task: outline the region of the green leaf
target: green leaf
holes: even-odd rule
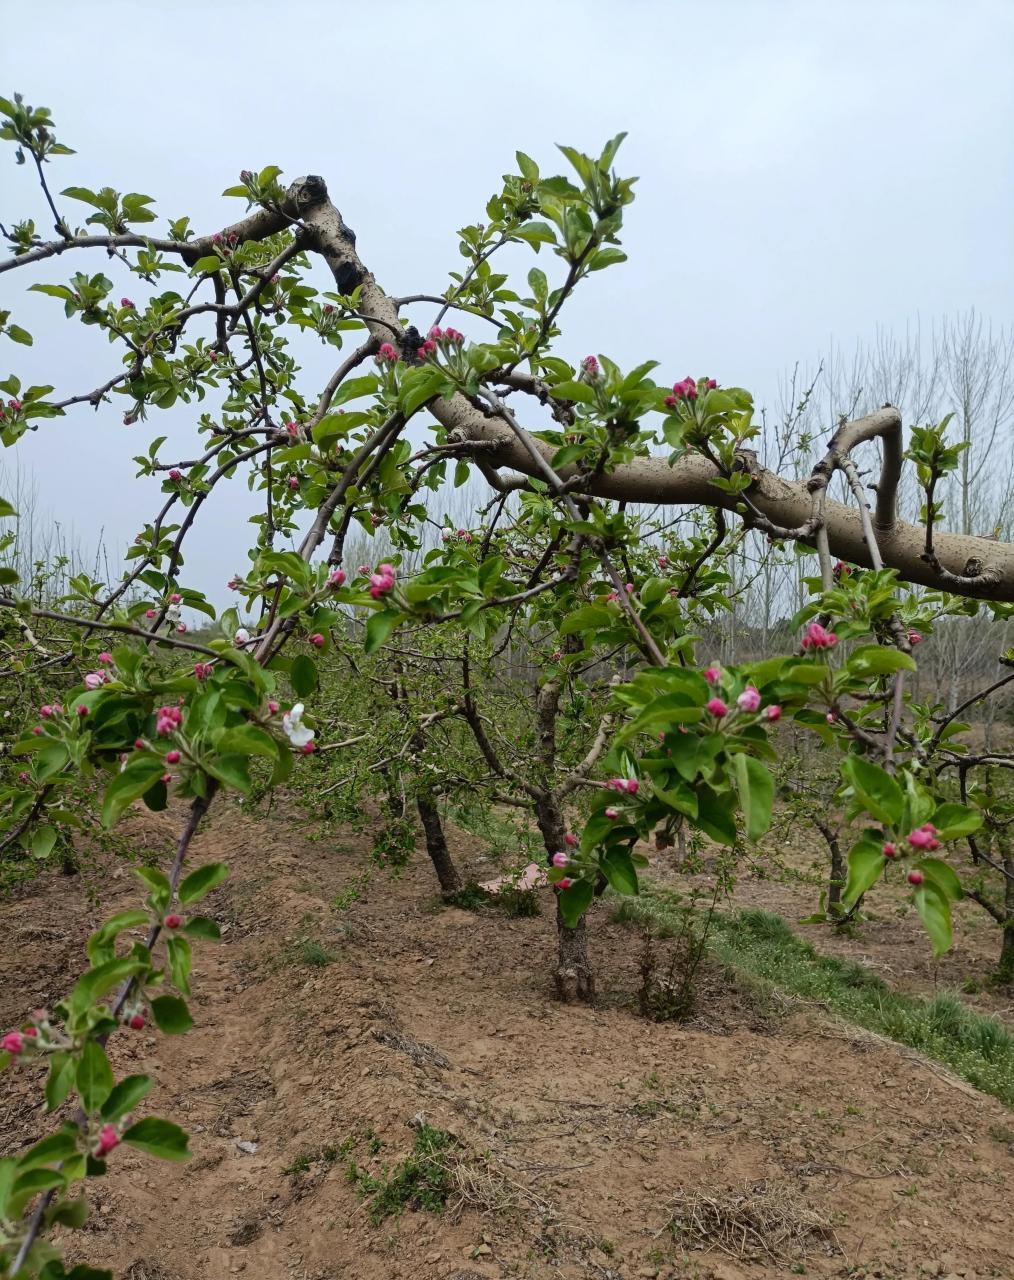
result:
[[[878,880],[887,861],[883,853],[881,844],[873,837],[865,835],[853,845],[848,856],[848,873],[845,887],[843,891],[843,901],[847,907],[853,906]]]
[[[162,995],[151,1000],[151,1010],[157,1026],[167,1035],[176,1035],[186,1033],[194,1024],[186,1004],[182,999],[169,995]]]
[[[947,803],[939,806],[933,813],[931,821],[938,831],[939,838],[943,840],[952,840],[972,834],[981,828],[983,821],[982,814],[963,805],[951,803]]]
[[[224,784],[247,795],[251,792],[253,783],[248,770],[247,757],[236,754],[221,754],[205,760],[206,770]]]
[[[875,819],[892,826],[900,822],[904,807],[904,796],[897,782],[880,767],[858,756],[851,755],[842,762],[842,772],[852,787],[859,802]]]
[[[18,513],[15,507],[8,501],[0,496],[0,518],[11,517],[15,517]]]
[[[931,882],[943,896],[949,900],[961,900],[965,895],[960,881],[954,870],[944,861],[934,858],[923,858],[916,865],[919,870],[923,872],[925,878]]]
[[[174,986],[185,995],[190,995],[189,977],[192,965],[192,946],[186,937],[176,935],[169,938],[167,942],[167,954],[172,981]]]
[[[608,851],[600,861],[600,866],[611,887],[619,893],[626,895],[636,895],[638,891],[638,877],[628,850],[615,848]]]
[[[56,843],[58,835],[56,828],[47,824],[37,829],[33,837],[31,847],[32,856],[40,860],[46,858],[52,851]]]
[[[401,611],[385,610],[373,612],[367,622],[364,646],[365,653],[369,654],[374,652],[382,646],[395,627],[402,621],[405,616]]]
[[[183,932],[191,937],[211,941],[220,941],[221,934],[218,924],[213,920],[207,917],[192,917],[183,927]]]
[[[732,807],[732,796],[727,792],[719,794],[707,787],[698,787],[698,812],[697,823],[705,833],[722,844],[732,846],[736,844],[737,832]]]
[[[102,1108],[102,1119],[111,1122],[119,1120],[133,1109],[148,1093],[153,1083],[150,1077],[138,1074],[126,1077],[114,1087]]]
[[[75,1083],[85,1111],[91,1113],[101,1108],[111,1093],[114,1082],[113,1074],[105,1051],[96,1040],[91,1039],[86,1042],[77,1067]]]
[[[740,799],[740,805],[744,815],[748,837],[752,840],[758,840],[770,827],[775,788],[773,778],[764,764],[750,756],[738,754],[733,757],[733,767]]]
[[[846,666],[851,675],[862,676],[888,674],[893,673],[901,669],[916,670],[916,663],[912,656],[892,647],[876,645],[858,647],[849,657]]]
[[[21,345],[33,346],[33,337],[28,331],[15,324],[9,324],[6,331],[11,340]]]
[[[131,760],[123,771],[117,774],[107,786],[101,812],[102,825],[108,829],[113,825],[132,802],[139,798],[160,779],[166,768],[162,760],[146,755]]]
[[[279,745],[273,737],[263,729],[251,724],[244,724],[225,731],[215,744],[216,749],[223,752],[265,756],[273,759],[278,753]]]
[[[123,1134],[123,1141],[153,1156],[175,1161],[183,1161],[189,1158],[188,1143],[188,1135],[178,1126],[166,1120],[154,1117],[146,1117],[128,1128]]]
[[[561,916],[567,928],[574,928],[593,900],[594,894],[594,887],[592,881],[585,879],[577,880],[570,888],[558,892],[558,900]]]
[[[595,393],[591,386],[585,383],[574,381],[564,381],[552,387],[551,392],[553,398],[578,402],[586,404],[594,404],[596,399]]]
[[[205,895],[224,881],[229,875],[228,865],[221,863],[209,863],[190,873],[180,884],[178,893],[179,901],[182,905],[188,905],[201,900]]]
[[[24,1171],[56,1162],[61,1162],[73,1156],[77,1150],[77,1143],[73,1131],[63,1130],[43,1139],[30,1148],[18,1160],[18,1169]]]
[[[293,659],[290,674],[290,681],[297,696],[305,697],[311,694],[316,690],[318,682],[318,671],[316,663],[308,655],[300,654]]]
[[[65,1100],[74,1082],[76,1066],[74,1059],[68,1053],[60,1051],[54,1054],[50,1061],[50,1067],[45,1089],[47,1111],[51,1112],[57,1109]]]
[[[939,957],[952,946],[952,928],[950,904],[947,898],[939,891],[934,882],[928,880],[917,887],[914,894],[915,904],[933,946],[934,954]]]
[[[569,635],[577,632],[595,629],[616,624],[617,618],[615,612],[605,605],[589,605],[577,609],[567,614],[560,628],[561,635]]]

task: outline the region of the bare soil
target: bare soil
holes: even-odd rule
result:
[[[145,1105],[190,1130],[193,1160],[169,1166],[120,1148],[94,1192],[91,1221],[65,1241],[69,1257],[111,1267],[118,1280],[215,1280],[232,1275],[309,1280],[691,1277],[731,1280],[774,1276],[1007,1277],[1014,1275],[1010,1183],[1014,1167],[1014,1118],[1002,1105],[907,1051],[794,1002],[759,1003],[715,972],[707,975],[700,1015],[688,1026],[646,1023],[635,1014],[638,939],[597,903],[589,924],[602,995],[596,1008],[560,1006],[551,997],[555,931],[549,890],[540,917],[520,919],[439,907],[432,869],[419,855],[397,880],[376,869],[364,886],[369,838],[347,834],[328,844],[313,841],[298,813],[258,817],[224,804],[195,842],[192,861],[226,860],[234,874],[207,902],[225,930],[223,942],[196,950],[192,1032],[177,1039],[124,1031],[109,1046],[118,1073],[148,1071],[158,1082]],[[82,877],[45,876],[0,911],[0,1026],[16,1025],[34,1005],[55,1002],[81,968],[86,935],[107,913],[137,902],[136,881],[123,864],[98,856]],[[375,1226],[347,1171],[349,1160],[376,1175],[406,1157],[421,1119],[457,1138],[448,1160],[454,1191],[444,1214],[408,1210]],[[867,959],[900,983],[924,984],[925,943],[916,962],[914,925],[891,916],[891,937],[865,925],[858,941],[820,935],[821,945]],[[20,1069],[0,1080],[0,1144],[12,1151],[48,1130],[33,1073]],[[743,899],[797,917],[814,906],[806,886],[750,880]],[[132,815],[128,828],[140,852],[165,859],[180,814]],[[451,849],[471,879],[489,879],[497,870],[473,839],[451,829]],[[949,983],[982,958],[960,950],[943,968]]]

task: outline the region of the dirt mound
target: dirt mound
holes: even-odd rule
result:
[[[123,1033],[110,1046],[118,1072],[146,1070],[157,1079],[149,1105],[189,1129],[194,1159],[171,1167],[122,1150],[94,1190],[91,1223],[67,1241],[72,1258],[108,1265],[123,1280],[200,1280],[237,1275],[325,1280],[688,1277],[727,1279],[789,1275],[1010,1276],[1011,1115],[998,1103],[886,1044],[799,1009],[763,1015],[713,977],[701,1016],[688,1027],[645,1023],[635,1015],[637,938],[609,921],[605,903],[594,907],[590,933],[603,993],[597,1008],[563,1007],[550,998],[555,931],[549,911],[527,920],[438,908],[432,871],[421,856],[396,881],[379,872],[363,887],[367,839],[351,835],[329,846],[310,841],[299,817],[261,819],[224,805],[195,843],[193,860],[226,860],[234,874],[210,902],[225,927],[224,942],[196,950],[192,1032],[178,1039]],[[0,1020],[10,1026],[31,1006],[58,998],[79,967],[87,932],[107,913],[136,900],[133,876],[100,860],[89,892],[88,878],[48,878],[0,911]],[[0,1086],[0,1129],[10,1150],[43,1133],[46,1122],[24,1071],[7,1073]],[[168,843],[175,815],[132,817],[139,844]],[[451,832],[457,854],[476,878],[490,875],[472,841]]]

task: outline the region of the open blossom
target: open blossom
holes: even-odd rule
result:
[[[293,746],[305,750],[306,746],[311,743],[315,735],[315,731],[306,727],[302,723],[302,719],[305,709],[303,703],[297,703],[288,711],[283,714],[282,719],[283,729]]]
[[[709,700],[705,705],[707,711],[714,716],[718,718],[724,717],[728,712],[728,705],[721,699],[716,697]]]
[[[752,686],[747,686],[737,698],[737,704],[742,711],[752,714],[756,712],[760,706],[761,696],[758,690]]]
[[[820,624],[816,622],[810,622],[807,627],[800,645],[804,650],[813,649],[825,649],[833,647],[837,642],[838,638],[836,634],[828,631]]]
[[[706,681],[710,684],[714,685],[719,683],[721,676],[720,668],[716,666],[709,666],[704,670],[703,675]]]

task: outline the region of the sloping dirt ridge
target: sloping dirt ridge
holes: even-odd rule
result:
[[[589,925],[603,993],[598,1008],[562,1007],[549,994],[555,935],[548,890],[542,916],[525,920],[437,907],[431,868],[421,855],[396,880],[377,870],[363,887],[368,839],[348,833],[331,844],[313,842],[298,813],[258,817],[224,804],[195,841],[192,862],[226,860],[233,875],[207,902],[225,930],[223,943],[196,949],[192,1032],[176,1040],[125,1031],[110,1044],[117,1072],[148,1071],[158,1082],[145,1105],[182,1123],[191,1134],[192,1161],[170,1166],[120,1148],[94,1192],[91,1222],[66,1240],[69,1258],[108,1266],[123,1280],[211,1280],[232,1275],[309,1280],[680,1277],[725,1280],[787,1275],[1001,1277],[1014,1275],[1010,1183],[1014,1168],[1014,1117],[1001,1105],[906,1051],[804,1008],[760,1009],[712,974],[700,1016],[688,1027],[645,1023],[633,1012],[638,942],[597,904]],[[109,912],[137,902],[136,881],[125,866],[99,859],[84,877],[48,876],[0,910],[0,1025],[15,1025],[34,1006],[58,999],[81,968],[86,935]],[[409,1210],[375,1225],[347,1172],[349,1159],[376,1176],[405,1157],[422,1122],[453,1134],[451,1200],[444,1214]],[[0,1079],[0,1144],[9,1152],[48,1131],[37,1082],[23,1069]],[[139,850],[169,849],[177,813],[132,815],[128,829]],[[473,840],[451,830],[454,854],[477,880],[497,873]]]

